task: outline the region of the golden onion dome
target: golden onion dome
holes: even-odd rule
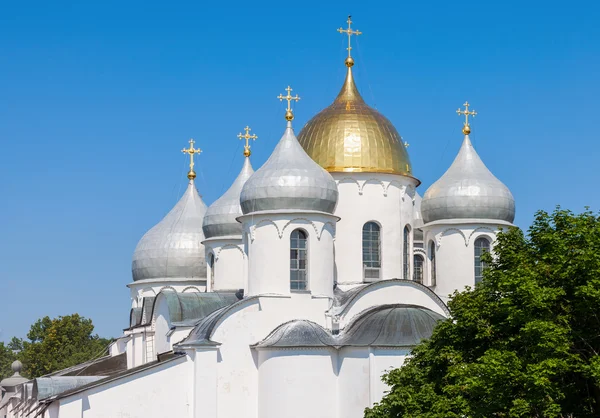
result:
[[[329,172],[358,172],[399,174],[413,177],[412,168],[406,148],[393,124],[382,114],[367,105],[359,93],[353,78],[351,65],[346,64],[347,74],[343,87],[334,102],[311,119],[303,128],[298,136],[298,140],[310,157]]]

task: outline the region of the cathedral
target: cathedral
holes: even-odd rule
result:
[[[471,143],[469,118],[476,114],[466,102],[457,112],[462,119],[464,138],[452,166],[420,196],[406,145],[390,120],[363,101],[354,79],[350,40],[362,32],[352,29],[350,17],[347,28],[337,30],[348,38],[345,79],[336,98],[295,134],[293,105],[300,99],[289,86],[278,98],[286,106],[281,123],[282,137],[263,166],[255,171],[251,164],[250,127],[238,136],[245,141],[243,165],[231,187],[208,208],[195,188],[194,158],[199,151],[192,141],[183,151],[190,159],[187,190],[169,213],[140,239],[132,259],[131,308],[127,329],[109,346],[109,355],[29,381],[19,375],[21,364],[14,364],[15,376],[1,382],[0,416],[59,418],[170,417],[207,418],[358,418],[387,392],[381,377],[388,369],[401,367],[413,347],[430,336],[437,322],[448,317],[447,295],[478,283],[486,266],[479,256],[492,249],[498,230],[512,226],[516,206],[510,190],[488,170]]]

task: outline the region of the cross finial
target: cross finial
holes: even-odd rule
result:
[[[291,95],[292,88],[289,86],[285,89],[287,92],[287,96],[284,96],[281,94],[277,97],[280,101],[287,100],[287,108],[286,112],[285,117],[287,121],[291,121],[295,118],[291,109],[291,103],[292,101],[296,101],[296,102],[300,100],[300,98],[298,95],[294,96]]]
[[[471,131],[469,123],[469,116],[473,116],[477,115],[477,111],[469,111],[469,107],[470,105],[467,100],[463,105],[465,108],[464,110],[458,109],[457,112],[458,115],[463,115],[465,116],[465,120],[464,125],[462,130],[463,134],[468,135]]]
[[[189,140],[190,147],[187,150],[186,148],[182,149],[183,154],[184,153],[189,154],[190,158],[190,169],[188,173],[188,179],[192,180],[196,178],[196,174],[194,170],[194,156],[195,154],[199,154],[203,151],[199,148],[195,149],[194,146],[195,141],[192,139]]]
[[[349,14],[347,21],[348,25],[348,29],[338,28],[337,31],[342,34],[347,34],[348,38],[348,46],[347,48],[348,52],[348,56],[345,61],[345,65],[348,67],[352,67],[354,65],[354,61],[350,54],[352,49],[351,44],[351,35],[356,35],[357,36],[363,34],[360,31],[351,29],[352,20]]]
[[[249,133],[252,129],[247,126],[243,129],[245,130],[245,134],[239,133],[238,136],[239,139],[245,139],[244,154],[245,157],[249,157],[251,154],[249,142],[250,139],[255,140],[258,138],[256,134],[250,135]]]

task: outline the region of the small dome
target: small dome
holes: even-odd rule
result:
[[[446,318],[424,307],[409,305],[383,305],[363,313],[343,331],[341,345],[351,346],[412,347],[420,343],[423,339],[430,338],[437,323]]]
[[[262,341],[252,346],[255,348],[268,348],[317,347],[332,347],[336,345],[336,340],[329,332],[319,325],[311,321],[305,320],[293,320],[279,326],[273,331]]]
[[[412,169],[408,153],[398,132],[391,122],[383,115],[366,104],[355,85],[352,73],[352,69],[348,66],[346,79],[337,97],[331,105],[320,112],[304,125],[298,136],[298,141],[314,161],[330,172],[353,172],[388,173],[412,176]]]
[[[510,190],[489,171],[476,152],[467,134],[460,150],[453,163],[443,176],[439,179],[426,191],[421,204],[421,212],[425,223],[441,220],[458,219],[487,219],[504,221],[512,224],[515,214],[515,202]]]
[[[230,236],[241,236],[242,232],[242,225],[235,219],[242,215],[240,203],[240,196],[242,188],[246,182],[254,172],[251,165],[248,157],[246,157],[241,171],[229,189],[217,200],[209,206],[204,217],[202,228],[206,238]]]
[[[132,266],[133,281],[159,279],[206,279],[206,264],[204,247],[201,243],[204,239],[202,228],[202,222],[207,208],[195,188],[194,181],[190,180],[187,190],[172,210],[156,225],[141,238],[134,252]]]
[[[309,157],[298,142],[294,134],[291,122],[288,122],[285,132],[267,162],[249,178],[242,189],[240,200],[242,210],[244,214],[260,211],[279,210],[306,210],[333,213],[337,204],[338,194],[337,186],[332,176]]]

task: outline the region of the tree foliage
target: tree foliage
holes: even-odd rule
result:
[[[9,344],[0,343],[0,375],[4,377],[11,375],[10,364],[16,359],[21,360],[24,365],[24,374],[31,379],[96,358],[107,353],[107,346],[111,340],[102,338],[93,333],[94,327],[91,319],[84,318],[77,314],[73,314],[52,319],[47,316],[36,321],[31,327],[26,339],[13,338]]]
[[[588,211],[578,215],[558,208],[554,213],[538,212],[526,238],[517,227],[503,232],[497,238],[494,257],[487,256],[490,267],[485,273],[484,280],[472,290],[454,293],[449,304],[451,318],[438,324],[431,338],[418,346],[402,368],[390,371],[382,379],[392,388],[380,403],[365,411],[365,418],[404,417],[451,418],[456,417],[600,417],[600,217]]]

